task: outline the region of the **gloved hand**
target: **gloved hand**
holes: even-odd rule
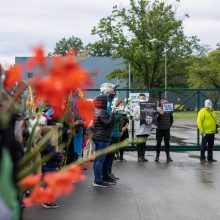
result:
[[[45,113],[47,117],[49,117],[53,115],[54,111],[54,110],[55,109],[51,108],[49,109],[45,112]]]

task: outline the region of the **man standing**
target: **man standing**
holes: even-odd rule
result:
[[[209,99],[208,98],[205,102],[205,107],[200,110],[198,114],[197,121],[197,125],[199,129],[200,133],[202,137],[201,150],[200,158],[201,162],[205,162],[206,158],[205,156],[205,152],[208,146],[208,157],[207,155],[208,162],[217,162],[217,160],[214,160],[213,157],[213,150],[215,135],[218,132],[217,129],[219,126],[218,120],[215,111],[213,110],[212,101]]]
[[[159,158],[161,149],[161,145],[162,139],[164,139],[165,149],[167,160],[168,163],[173,161],[170,156],[170,127],[172,126],[173,122],[173,116],[171,112],[164,112],[162,109],[163,104],[169,103],[167,99],[161,99],[160,102],[160,107],[157,108],[157,121],[156,140],[157,141],[156,148],[156,155],[155,162],[159,162]]]

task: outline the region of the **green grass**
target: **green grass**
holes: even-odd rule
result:
[[[197,118],[197,112],[191,111],[187,112],[174,112],[173,114],[174,118]],[[220,120],[220,112],[218,111],[217,113],[216,111],[217,115],[217,116]]]

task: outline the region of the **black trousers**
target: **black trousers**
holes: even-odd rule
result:
[[[207,158],[208,160],[212,160],[213,158],[213,148],[214,144],[215,134],[206,134],[202,137],[201,150],[201,154],[200,158],[201,160],[205,160],[206,159],[205,154],[206,149],[208,152]]]
[[[145,152],[146,142],[149,135],[138,135],[136,136],[138,140],[140,138],[146,139],[145,141],[141,143],[137,143],[137,153],[138,159],[142,159],[145,158]]]
[[[102,176],[103,178],[107,178],[110,176],[108,175],[112,173],[112,168],[115,152],[110,152],[112,153],[107,154],[104,161],[102,171]],[[120,142],[120,138],[118,137],[112,137],[111,140],[111,144],[119,143]]]
[[[158,156],[159,156],[161,149],[161,144],[163,139],[164,139],[165,149],[166,154],[169,155],[170,147],[170,129],[166,129],[162,130],[158,129],[156,131],[156,142],[157,140],[156,148],[156,152]]]

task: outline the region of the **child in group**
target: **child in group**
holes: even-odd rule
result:
[[[64,152],[56,152],[56,148],[55,145],[52,144],[51,141],[47,141],[49,142],[45,144],[47,145],[45,148],[41,153],[41,157],[45,156],[49,154],[53,154],[53,156],[46,162],[42,165],[42,172],[43,176],[46,172],[56,172],[61,166],[61,164],[64,160]],[[60,208],[58,207],[60,206],[55,203],[46,203],[42,205],[45,208],[49,209]]]
[[[91,128],[88,128],[85,133],[84,139],[83,150],[83,158],[85,159],[89,158],[87,159],[91,159],[91,157],[94,151],[95,146],[93,141],[92,139],[93,133]]]

